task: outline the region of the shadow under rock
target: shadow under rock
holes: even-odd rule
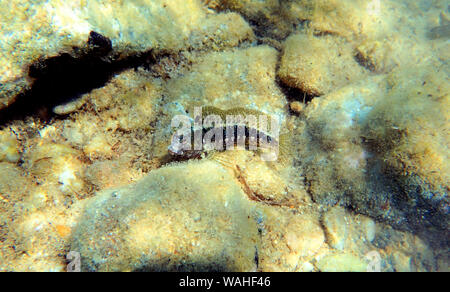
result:
[[[46,121],[55,115],[51,110],[57,105],[63,104],[78,98],[94,89],[102,87],[116,74],[124,70],[155,62],[155,58],[152,51],[137,53],[123,57],[119,54],[113,52],[111,41],[107,38],[91,30],[86,48],[72,48],[72,53],[62,53],[57,56],[39,60],[30,65],[28,69],[28,77],[33,80],[31,88],[18,96],[13,104],[0,111],[0,127],[5,125],[14,120],[22,120],[29,116],[34,116]]]

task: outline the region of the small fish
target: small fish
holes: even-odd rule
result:
[[[447,16],[443,13],[441,13],[440,16],[440,24],[442,25],[432,28],[429,32],[428,30],[427,36],[428,38],[433,40],[435,39],[446,38],[446,39],[450,38],[450,22]]]
[[[446,39],[450,38],[450,24],[448,24],[446,25],[438,26],[433,28],[427,33],[427,37],[432,40],[437,39],[446,38]]]
[[[213,123],[202,123],[202,127],[198,129],[192,127],[181,134],[177,132],[172,138],[172,142],[168,148],[168,153],[180,159],[201,158],[214,151],[224,151],[234,149],[239,149],[253,151],[257,151],[266,156],[273,155],[277,156],[264,160],[275,160],[278,158],[284,162],[286,151],[286,146],[287,134],[281,135],[273,135],[273,129],[262,129],[261,125],[257,125],[258,117],[267,115],[255,110],[240,108],[234,108],[227,110],[222,110],[218,108],[208,106],[202,108],[202,121],[206,121],[207,117],[215,116],[220,118],[223,123]],[[195,147],[195,137],[201,137],[201,148]],[[249,116],[253,116],[256,123],[249,123]],[[229,116],[236,117],[241,117],[241,119],[227,120]],[[275,126],[272,123],[271,127]]]

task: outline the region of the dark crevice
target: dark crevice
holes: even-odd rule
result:
[[[318,97],[318,95],[314,95],[306,92],[298,88],[290,86],[283,82],[277,74],[275,81],[283,94],[284,94],[289,104],[295,101],[301,102],[305,105],[312,101],[313,98]],[[283,50],[278,54],[275,72],[279,72],[281,65],[281,59],[283,54]],[[292,114],[296,115],[297,113],[293,112],[290,106],[288,106],[288,111]]]
[[[264,15],[260,12],[257,16],[253,17],[243,16],[245,20],[249,23],[257,37],[265,38],[266,37],[272,38],[280,40],[280,35],[273,33],[274,25],[275,24],[270,23],[269,19]],[[281,38],[285,37],[287,36],[281,36]]]
[[[300,30],[308,22],[304,21],[286,23],[287,29],[283,31],[278,30],[275,23],[271,23],[267,17],[261,14],[257,17],[250,18],[243,15],[244,19],[249,23],[253,31],[259,42],[265,39],[271,39],[279,42],[283,42],[286,38],[294,32]]]
[[[36,117],[46,122],[55,116],[52,110],[56,105],[63,104],[80,97],[94,89],[102,87],[116,74],[124,70],[155,62],[155,58],[152,51],[123,56],[113,52],[111,43],[109,39],[95,32],[91,32],[85,48],[74,47],[71,54],[65,52],[50,58],[38,60],[28,67],[28,77],[33,80],[31,88],[19,95],[13,104],[0,111],[0,128],[15,120],[23,120],[29,117]]]
[[[279,87],[288,100],[288,102],[299,101],[304,103],[305,104],[309,103],[313,98],[317,97],[317,95],[313,95],[302,90],[297,88],[293,87],[287,85],[277,78],[277,82]]]
[[[293,32],[299,30],[307,25],[308,20],[301,20],[293,21],[284,16],[281,9],[274,11],[270,16],[270,18],[262,12],[258,12],[254,14],[246,14],[236,9],[228,7],[218,7],[214,10],[218,12],[232,12],[239,13],[251,27],[254,33],[257,38],[258,44],[267,44],[265,40],[271,39],[274,41],[282,42]],[[279,26],[280,22],[284,25],[281,29]]]

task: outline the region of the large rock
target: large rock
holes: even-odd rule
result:
[[[29,88],[33,81],[29,77],[28,67],[34,62],[64,53],[68,53],[76,57],[84,50],[73,50],[74,47],[86,47],[90,32],[94,31],[111,41],[113,52],[120,53],[121,57],[139,52],[144,52],[151,49],[173,52],[188,48],[207,48],[214,49],[237,46],[243,40],[252,38],[253,32],[242,17],[235,13],[217,14],[205,8],[200,0],[155,1],[149,0],[142,1],[108,2],[94,0],[86,1],[31,1],[15,0],[0,4],[0,13],[4,16],[0,21],[0,110],[12,103],[18,94]]]
[[[336,91],[323,97],[314,99],[305,111],[306,125],[301,135],[305,138],[300,155],[306,170],[306,177],[310,184],[310,192],[316,202],[332,205],[339,203],[351,207],[358,212],[386,221],[395,226],[420,233],[426,230],[435,232],[436,237],[427,235],[430,240],[446,240],[438,235],[447,229],[449,220],[448,175],[449,171],[446,163],[448,139],[446,132],[448,125],[445,110],[448,106],[448,90],[441,91],[447,87],[444,76],[439,73],[439,67],[426,66],[421,68],[421,76],[409,70],[397,70],[386,76],[376,76]]]
[[[286,101],[276,82],[276,71],[278,52],[271,47],[265,45],[253,47],[205,54],[193,59],[193,64],[189,71],[184,75],[167,83],[167,94],[170,102],[175,102],[187,110],[192,110],[194,106],[213,106],[225,109],[236,107],[243,107],[258,110],[284,118],[286,113],[285,107]]]
[[[357,63],[353,56],[353,50],[350,44],[346,43],[344,39],[338,38],[332,36],[318,37],[302,34],[296,34],[289,37],[284,44],[284,52],[281,61],[281,66],[278,74],[282,81],[291,87],[297,88],[308,94],[317,96],[329,93],[362,78],[367,75],[367,71]]]
[[[214,162],[194,162],[187,165],[171,166],[154,171],[148,176],[136,184],[117,189],[104,191],[91,199],[73,237],[71,250],[80,252],[82,257],[82,269],[92,271],[137,271],[141,270],[152,271],[250,271],[256,269],[255,257],[258,234],[250,202],[245,194],[229,173]]]

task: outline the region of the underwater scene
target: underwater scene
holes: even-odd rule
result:
[[[449,272],[450,174],[449,160],[450,130],[450,3],[442,0],[129,0],[0,0],[0,271],[167,271],[190,272],[367,272]]]

